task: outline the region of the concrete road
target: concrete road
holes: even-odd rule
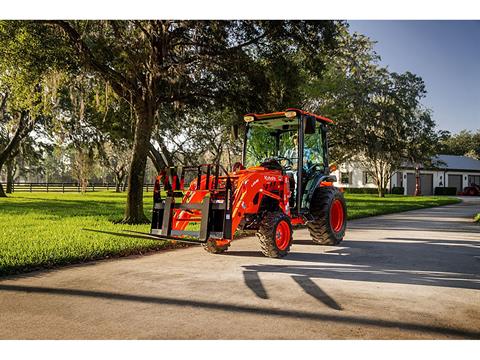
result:
[[[253,238],[237,240],[226,255],[210,255],[198,246],[145,256],[103,261],[46,272],[33,273],[0,280],[0,338],[5,339],[228,339],[321,339],[480,338],[480,226],[471,222],[472,215],[480,210],[480,201],[470,199],[462,204],[351,221],[346,238],[341,247],[313,246],[305,229],[296,231],[292,253],[285,259],[269,259],[260,255],[258,242]]]

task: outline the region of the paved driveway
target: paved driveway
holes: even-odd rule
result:
[[[226,255],[209,255],[199,247],[167,251],[146,256],[99,262],[47,272],[34,273],[0,281],[0,338],[136,338],[241,339],[412,338],[480,338],[480,226],[471,222],[472,214],[480,210],[480,201],[470,199],[462,204],[351,221],[346,238],[341,247],[312,246],[306,230],[295,231],[296,241],[289,256],[282,260],[263,258],[255,238],[237,240]]]

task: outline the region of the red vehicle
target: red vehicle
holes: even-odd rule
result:
[[[343,239],[346,228],[346,204],[342,193],[332,185],[337,179],[331,175],[328,160],[327,127],[333,120],[297,109],[287,109],[286,111],[264,114],[250,114],[243,116],[246,123],[242,162],[235,164],[232,171],[228,171],[218,164],[207,164],[194,167],[177,167],[164,169],[156,179],[151,234],[162,239],[201,243],[208,252],[221,253],[227,250],[237,230],[251,230],[256,232],[264,255],[270,257],[282,257],[288,254],[292,243],[292,225],[301,224],[307,225],[314,243],[325,245],[337,245]],[[162,186],[166,197],[162,198]]]
[[[463,191],[464,192],[459,193],[459,195],[474,196],[479,196],[480,194],[480,186],[472,183],[470,186],[464,188]]]

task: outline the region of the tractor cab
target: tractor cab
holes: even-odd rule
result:
[[[246,127],[242,162],[245,167],[260,166],[273,170],[280,170],[289,177],[290,189],[291,196],[289,202],[292,213],[301,214],[303,209],[308,209],[312,192],[321,181],[332,182],[336,181],[335,177],[330,175],[328,160],[327,131],[327,124],[333,121],[327,118],[296,109],[287,109],[287,111],[264,114],[248,114],[244,116]]]

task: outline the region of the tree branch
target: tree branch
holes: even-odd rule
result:
[[[79,54],[88,65],[94,70],[100,73],[106,80],[110,82],[112,86],[119,95],[123,97],[125,89],[135,89],[134,84],[117,71],[105,64],[100,62],[95,56],[92,51],[83,40],[81,36],[78,32],[68,21],[62,20],[49,20],[45,23],[51,24],[60,28],[65,32],[73,46],[74,46]]]

